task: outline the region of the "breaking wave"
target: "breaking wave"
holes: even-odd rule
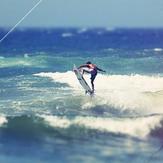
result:
[[[48,134],[56,134],[56,131],[66,135],[71,135],[72,130],[73,128],[73,135],[77,134],[75,135],[81,136],[80,132],[81,133],[86,134],[85,136],[90,136],[88,135],[93,133],[90,131],[92,131],[100,133],[105,133],[126,136],[136,137],[140,138],[144,138],[148,136],[161,136],[157,133],[163,133],[163,116],[159,115],[153,115],[144,117],[126,118],[107,118],[87,116],[66,117],[66,116],[43,115],[22,115],[20,116],[1,117],[0,119],[1,127],[0,126],[1,132],[11,131],[16,133],[17,135],[18,133],[22,136],[32,136],[34,135],[38,137],[41,136],[48,136]],[[86,131],[88,132],[83,132]]]
[[[137,112],[141,114],[162,114],[163,112],[162,107],[163,109],[163,77],[159,76],[154,76],[132,75],[105,75],[99,74],[96,79],[95,82],[95,86],[96,90],[95,95],[93,102],[85,103],[83,103],[83,108],[91,107],[95,105],[107,105],[111,107],[118,108],[122,110],[128,109],[132,111]],[[72,71],[67,71],[69,72],[59,73],[60,72],[52,73],[44,73],[44,72],[34,75],[38,76],[51,78],[55,82],[67,84],[72,90],[72,94],[76,94],[76,96],[83,95],[84,93],[83,89],[82,88],[76,78],[76,77]],[[89,84],[89,76],[85,75],[85,77]]]

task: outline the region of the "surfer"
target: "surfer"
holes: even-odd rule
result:
[[[107,72],[99,68],[94,64],[93,64],[89,61],[87,62],[85,63],[87,64],[84,64],[78,67],[79,70],[82,70],[82,74],[86,73],[84,72],[91,74],[91,79],[90,77],[91,81],[92,89],[92,93],[94,93],[94,81],[97,75],[98,71],[105,72]]]

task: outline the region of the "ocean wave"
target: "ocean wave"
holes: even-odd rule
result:
[[[162,48],[154,48],[153,50],[157,52],[162,52],[163,50]]]
[[[88,31],[88,28],[82,28],[77,31],[77,33],[80,33],[78,34],[83,33],[84,33]]]
[[[132,75],[105,75],[99,74],[96,79],[95,82],[95,86],[96,90],[94,100],[83,103],[82,107],[85,108],[89,108],[93,106],[100,105],[107,105],[111,107],[118,108],[123,111],[124,110],[129,109],[129,110],[143,114],[156,113],[163,113],[162,109],[163,105],[163,100],[162,102],[163,94],[159,92],[163,92],[163,77],[159,76],[154,76]],[[44,72],[34,75],[44,77],[48,77],[52,79],[56,82],[67,84],[68,86],[72,88],[72,93],[78,95],[82,95],[84,92],[82,88],[76,78],[76,77],[72,71],[67,71],[69,72],[61,73],[58,72],[54,73],[44,73]],[[88,75],[83,76],[85,77],[89,84],[90,84],[90,80]]]
[[[24,56],[10,57],[0,57],[0,68],[16,67],[37,67],[46,68],[47,66],[46,58],[43,56],[30,56],[30,54],[25,53]]]
[[[6,117],[1,115],[0,118],[0,126],[5,125],[3,124],[7,123],[7,121]]]
[[[145,52],[154,52],[152,51],[157,52],[162,52],[163,50],[163,48],[154,48],[152,49],[144,49]]]
[[[6,59],[5,58],[4,56],[0,56],[0,60],[2,59]]]
[[[132,136],[136,137],[140,137],[142,138],[148,136],[152,130],[153,130],[156,128],[161,127],[161,124],[160,123],[163,117],[161,116],[153,116],[149,117],[133,118],[112,118],[92,117],[82,117],[80,116],[73,119],[69,119],[65,117],[49,116],[41,116],[50,126],[60,128],[69,128],[72,126],[76,126],[85,127],[85,128],[97,130],[101,132],[108,132],[112,133]]]
[[[83,134],[87,134],[84,136],[89,136],[95,130],[95,134],[99,133],[103,134],[104,133],[126,136],[137,137],[143,139],[149,136],[160,137],[159,133],[163,133],[163,122],[162,124],[163,116],[161,115],[154,115],[143,117],[118,118],[110,117],[105,117],[81,116],[69,117],[63,116],[45,115],[26,115],[16,116],[4,117],[0,119],[1,126],[0,129],[4,132],[8,132],[12,131],[12,134],[20,135],[25,137],[29,137],[33,136],[37,137],[55,135],[59,132],[59,134],[70,136],[72,135],[77,138],[79,136],[83,136]]]
[[[62,33],[62,37],[72,37],[74,35],[71,33]]]

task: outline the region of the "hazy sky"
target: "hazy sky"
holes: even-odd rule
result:
[[[24,26],[41,27],[76,27],[111,27],[109,28],[116,27],[163,27],[163,0],[43,0],[41,4],[19,25],[20,27]],[[0,0],[0,27],[10,26],[14,26],[34,5],[40,0]]]

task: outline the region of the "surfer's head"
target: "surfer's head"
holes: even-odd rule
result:
[[[87,64],[91,64],[91,62],[89,61],[87,62],[85,63]]]

